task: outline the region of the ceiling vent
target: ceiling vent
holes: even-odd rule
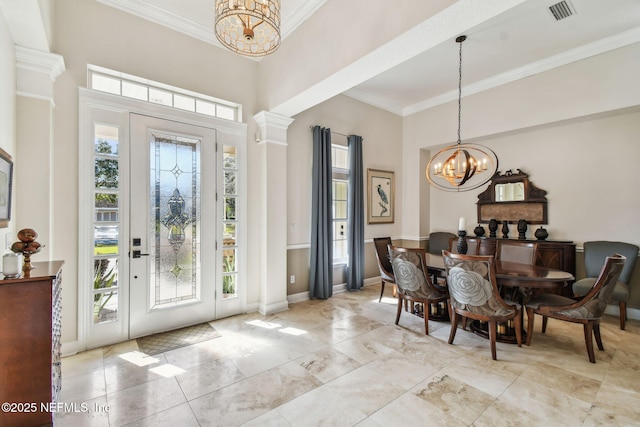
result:
[[[566,1],[562,1],[549,7],[549,9],[552,14],[557,21],[570,17],[576,13],[573,7],[570,2]]]

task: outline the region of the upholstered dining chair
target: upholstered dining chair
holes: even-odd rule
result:
[[[454,233],[438,231],[440,232],[432,232],[429,234],[428,247],[428,253],[440,256],[443,250],[449,250],[450,243],[450,239],[457,237]],[[446,279],[443,271],[432,271],[432,279],[434,283],[445,286],[446,284]]]
[[[520,348],[522,344],[522,331],[521,308],[519,304],[508,305],[501,297],[497,286],[495,260],[493,256],[479,256],[456,254],[444,251],[443,256],[445,268],[447,275],[447,283],[450,297],[451,329],[448,344],[453,344],[460,316],[461,317],[487,322],[492,359],[497,360],[496,349],[497,323],[513,320],[517,343]]]
[[[625,330],[626,312],[626,304],[630,297],[630,287],[629,283],[636,263],[639,251],[639,247],[635,245],[627,243],[614,241],[592,241],[584,243],[584,256],[586,273],[586,277],[575,282],[572,286],[573,293],[577,298],[586,295],[593,286],[600,270],[605,261],[606,257],[614,253],[622,254],[627,260],[623,269],[610,297],[612,302],[617,302],[619,305],[620,330]]]
[[[552,318],[569,322],[583,324],[585,342],[590,362],[595,363],[595,358],[593,346],[593,337],[595,337],[598,348],[604,350],[600,333],[600,322],[608,301],[614,289],[625,264],[626,258],[618,253],[613,256],[607,257],[599,275],[588,293],[577,302],[569,298],[549,293],[541,294],[529,301],[526,305],[527,319],[527,333],[526,344],[530,345],[533,333],[534,319],[534,314],[543,315],[542,333],[546,333],[547,319]]]
[[[376,253],[376,257],[381,279],[381,290],[379,299],[379,303],[383,296],[386,282],[395,286],[395,280],[391,264],[388,250],[388,246],[392,245],[392,241],[390,237],[373,238]],[[394,292],[395,294],[395,287]]]
[[[527,243],[519,241],[499,240],[496,252],[496,259],[509,262],[514,262],[531,265],[535,264],[537,245],[536,243],[532,242]]]
[[[427,269],[425,258],[425,250],[421,248],[406,248],[390,246],[389,251],[395,279],[398,303],[395,324],[398,325],[401,314],[403,301],[415,302],[422,303],[424,308],[423,313],[425,328],[425,335],[429,335],[428,323],[429,319],[429,308],[432,303],[446,302],[448,295],[446,288],[434,285],[430,279]]]
[[[431,232],[429,235],[428,246],[428,250],[430,254],[438,255],[442,255],[442,250],[449,250],[449,241],[453,238],[457,238],[454,233],[446,232]]]

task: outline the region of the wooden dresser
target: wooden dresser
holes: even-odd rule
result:
[[[57,395],[61,387],[61,282],[63,261],[31,263],[37,268],[30,271],[29,277],[0,280],[0,373],[0,402],[3,406],[0,412],[0,426],[31,426],[52,425],[51,404],[57,402]]]

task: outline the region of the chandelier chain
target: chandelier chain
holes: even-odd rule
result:
[[[462,43],[464,39],[459,40],[459,70],[458,93],[458,118],[457,143],[461,145],[461,104],[462,82]]]

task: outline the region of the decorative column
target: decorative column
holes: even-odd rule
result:
[[[262,177],[261,181],[260,202],[261,233],[259,241],[260,249],[260,291],[259,312],[265,315],[288,309],[287,292],[287,158],[287,130],[293,119],[265,111],[254,114],[254,119],[258,125],[259,133],[257,140],[260,150],[261,171]]]
[[[14,196],[15,210],[11,219],[15,221],[15,229],[30,228],[35,229],[39,235],[39,240],[47,244],[37,259],[46,260],[53,251],[52,245],[53,239],[52,233],[54,184],[53,179],[53,110],[55,106],[53,88],[54,81],[65,69],[63,57],[52,53],[16,46],[16,78],[17,82],[16,111],[16,152],[14,161],[20,166],[14,169]]]

